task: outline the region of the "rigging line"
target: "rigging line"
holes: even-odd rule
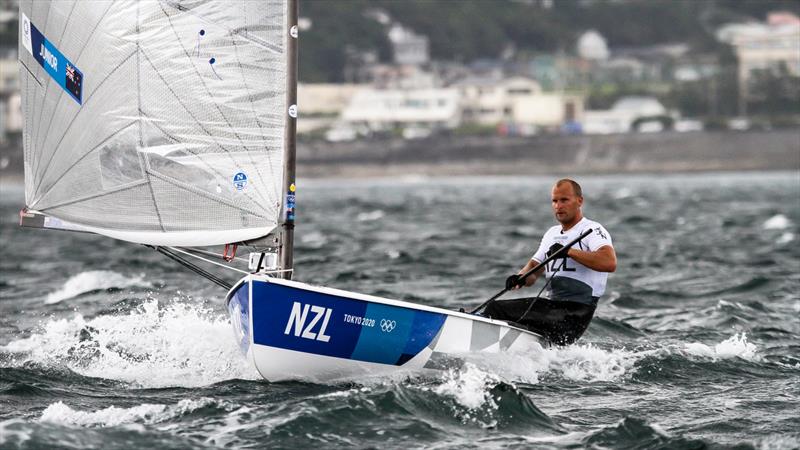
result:
[[[210,172],[214,174],[220,179],[225,179],[226,177],[208,162],[202,158],[200,153],[193,151],[189,146],[185,146],[183,150],[192,155],[198,158],[198,159],[208,170]],[[140,110],[140,113],[150,120],[148,123],[157,129],[166,137],[176,143],[181,144],[185,144],[185,143],[176,138],[163,128],[149,116],[145,112]],[[254,204],[262,206],[254,197],[246,193],[241,193],[246,197]],[[227,151],[227,150],[218,143],[217,144],[220,148]],[[241,170],[241,168],[237,163],[236,167]],[[201,124],[195,119],[199,126]],[[153,174],[155,175],[158,173],[154,171]],[[147,56],[142,52],[146,59]],[[209,136],[213,138],[210,134]]]
[[[197,69],[191,56],[184,46],[172,22],[171,17],[162,6],[161,8],[169,23],[172,31],[175,37],[198,78],[201,82],[209,98],[215,100],[215,99],[207,85],[205,80]],[[226,116],[216,101],[212,101],[212,103],[233,132],[233,133],[245,149],[247,148],[245,142],[230,121]],[[232,160],[236,162],[232,155],[229,154]],[[163,3],[159,3],[160,7]]]
[[[549,286],[555,275],[558,272],[566,266],[566,257],[560,266],[554,270],[553,274],[546,282],[537,294],[533,301],[530,304],[523,314],[518,318],[516,322],[521,323],[520,321],[529,313],[535,303],[541,298],[541,295],[548,286]]]
[[[250,273],[249,272],[221,263],[207,259],[184,250],[178,247],[168,247],[172,250],[203,261],[229,270],[241,273],[246,275]]]
[[[193,252],[210,256],[219,256],[219,254],[212,252],[196,248],[190,247],[174,247],[177,249],[179,248],[189,252]],[[240,257],[238,256],[233,259],[241,262],[249,261],[248,258]]]
[[[113,5],[113,1],[100,17],[89,35],[87,36],[86,41],[88,43],[110,10]],[[37,138],[41,130],[42,116],[46,99],[49,92],[49,84],[46,85],[45,91],[45,95],[43,96],[42,103],[41,111],[40,111],[36,133]],[[73,60],[76,64],[79,61],[83,53],[88,46],[84,44],[80,50],[77,57]],[[56,108],[54,107],[50,118],[47,122],[48,126],[51,123],[55,115]],[[59,94],[56,106],[62,97],[64,91],[62,89],[58,89]],[[65,135],[69,131],[69,127],[71,127],[72,121],[68,127],[65,131]],[[57,149],[56,147],[51,155],[50,160],[51,160]],[[41,141],[42,147],[44,146],[45,140]],[[34,174],[38,173],[39,168],[37,164],[37,169]],[[101,83],[97,87],[95,91],[100,88]],[[82,103],[85,105],[88,101],[88,97],[85,103]],[[49,16],[49,9],[48,11],[48,18]],[[37,144],[37,150],[39,147]],[[42,178],[44,175],[42,173]],[[37,188],[38,191],[38,185]]]
[[[104,79],[100,81],[95,89],[87,98],[83,103],[83,107],[79,109],[70,122],[52,152],[43,172],[40,177],[34,190],[34,197],[35,197],[45,176],[50,168],[50,165],[53,159],[64,139],[71,129],[72,126],[83,111],[87,110],[86,106],[109,78],[136,53],[134,52],[129,55],[124,59],[113,69],[109,73]]]
[[[196,265],[172,253],[163,247],[150,247],[157,251],[201,276],[226,289],[229,290],[234,286],[232,284],[225,281],[208,272]]]
[[[119,134],[135,124],[135,121],[134,121],[113,132],[107,137],[104,139],[97,145],[79,157],[76,161],[63,171],[61,175],[51,184],[49,188],[39,196],[35,197],[34,204],[40,199],[45,197],[60,181],[65,176],[71,171],[71,169],[81,162],[85,158],[93,152],[105,144]]]

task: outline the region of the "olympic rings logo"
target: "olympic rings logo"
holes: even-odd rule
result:
[[[388,333],[393,331],[396,326],[396,321],[393,320],[381,319],[380,323],[380,327],[383,332],[387,332]]]

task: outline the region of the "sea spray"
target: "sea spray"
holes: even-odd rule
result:
[[[737,334],[726,340],[717,344],[712,347],[708,345],[700,343],[687,343],[684,347],[685,352],[690,355],[718,359],[728,359],[738,357],[746,360],[755,361],[760,360],[756,345],[747,341],[746,333]]]
[[[130,383],[134,387],[202,386],[230,379],[257,379],[258,375],[240,354],[233,337],[228,318],[217,311],[176,299],[163,303],[152,297],[127,314],[110,314],[87,318],[78,313],[71,318],[53,319],[42,324],[39,331],[27,338],[11,341],[3,350],[16,354],[15,359],[19,364],[29,362],[56,368],[66,368],[84,376],[104,378]]]
[[[97,271],[88,271],[80,273],[69,278],[59,290],[48,294],[44,302],[46,304],[55,304],[67,299],[73,298],[82,294],[98,290],[117,289],[123,289],[133,287],[152,287],[152,284],[144,280],[144,274],[128,277],[113,271],[101,270]]]

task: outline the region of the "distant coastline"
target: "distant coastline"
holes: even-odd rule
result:
[[[435,137],[417,140],[369,140],[346,143],[315,142],[298,145],[297,166],[298,176],[317,177],[361,177],[419,175],[500,175],[567,174],[657,173],[684,172],[800,170],[800,129],[737,132],[729,131],[709,132],[640,134],[510,137]]]
[[[415,140],[389,139],[333,143],[319,141],[298,143],[297,166],[298,177],[317,178],[356,178],[412,176],[511,175],[649,173],[734,171],[800,171],[800,129],[783,129],[779,130],[738,132],[728,131],[709,132],[565,136],[549,135],[526,137],[483,137],[441,136]],[[22,183],[23,160],[21,147],[0,147],[0,159],[5,159],[5,167],[0,170],[0,184]]]

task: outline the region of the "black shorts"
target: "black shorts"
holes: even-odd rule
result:
[[[508,321],[542,335],[553,344],[566,345],[573,343],[584,333],[592,319],[596,306],[572,301],[554,301],[549,299],[536,297],[494,301],[487,305],[482,314],[493,319]]]

